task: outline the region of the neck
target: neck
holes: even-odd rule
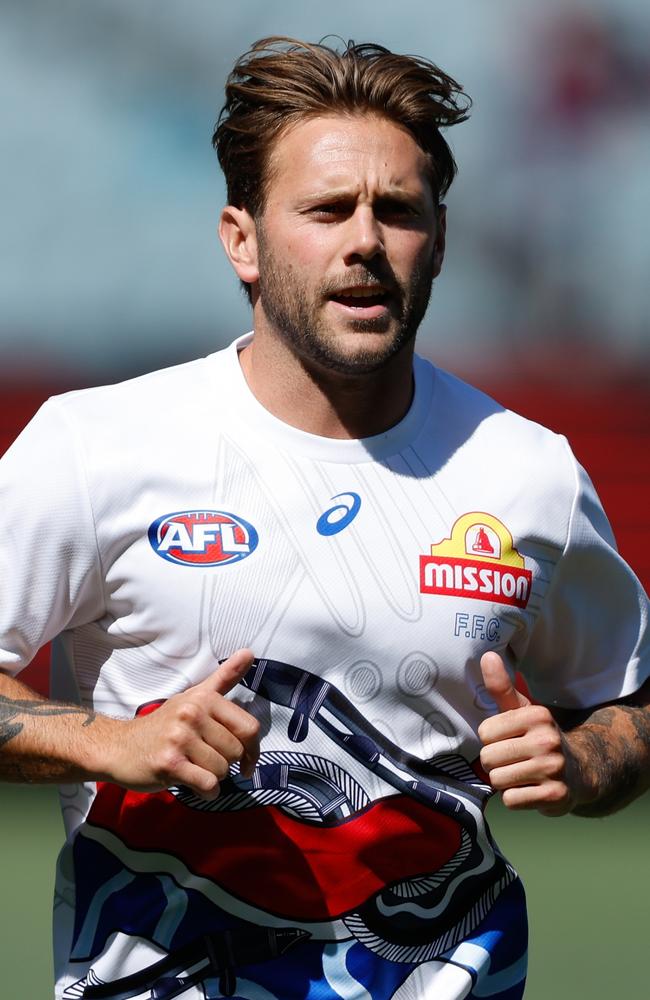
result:
[[[413,395],[413,378],[412,371],[413,345],[409,344],[377,371],[356,375],[342,374],[323,368],[296,356],[281,337],[267,330],[261,332],[256,328],[254,339],[240,354],[240,363],[249,388],[260,403],[277,418],[290,425],[315,435],[338,439],[359,439],[383,433],[396,424],[407,414]]]

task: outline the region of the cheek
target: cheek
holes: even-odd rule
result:
[[[316,230],[304,229],[296,229],[287,240],[287,253],[303,267],[323,272],[328,267],[335,254],[332,244],[332,239],[324,227]]]
[[[435,246],[434,238],[417,233],[409,233],[400,235],[392,248],[392,252],[388,250],[388,256],[395,270],[402,278],[406,280],[416,272],[429,272],[432,266]]]
[[[265,228],[269,250],[277,261],[285,263],[289,260],[302,267],[322,268],[327,265],[333,251],[334,235],[332,228],[321,225],[315,225],[301,215],[272,212],[267,216]]]
[[[418,261],[419,264],[422,269],[431,270],[434,264],[436,253],[436,244],[434,240],[428,240],[422,248]]]

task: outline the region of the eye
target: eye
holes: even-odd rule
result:
[[[419,210],[413,205],[404,201],[393,199],[382,199],[376,205],[376,215],[381,218],[404,219],[413,219],[419,217]]]
[[[310,211],[310,215],[320,216],[332,219],[343,216],[349,213],[351,207],[347,203],[341,202],[328,202],[313,206]]]

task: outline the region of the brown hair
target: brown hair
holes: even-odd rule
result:
[[[348,42],[341,52],[322,43],[312,44],[281,36],[260,39],[236,63],[226,82],[226,100],[211,138],[226,179],[229,204],[246,208],[254,217],[263,210],[268,179],[268,160],[273,143],[283,131],[302,120],[326,114],[373,112],[393,121],[410,132],[429,159],[432,188],[437,201],[445,195],[457,171],[455,160],[439,129],[466,120],[471,102],[459,84],[426,58],[396,54],[377,44]]]

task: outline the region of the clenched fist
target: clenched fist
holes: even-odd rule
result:
[[[134,790],[152,792],[177,784],[183,784],[205,798],[215,798],[219,793],[219,783],[227,776],[230,763],[240,760],[242,773],[251,775],[259,753],[259,723],[251,714],[223,696],[245,676],[253,661],[253,653],[243,648],[227,659],[204,681],[170,698],[156,711],[121,724],[117,733],[117,744],[110,748],[107,758],[106,779]]]
[[[565,736],[546,707],[534,704],[514,687],[501,657],[495,652],[487,652],[481,659],[481,670],[487,691],[496,704],[498,713],[480,724],[478,734],[483,744],[480,760],[493,788],[501,792],[504,804],[511,809],[536,809],[545,815],[556,816],[569,812],[579,803],[591,797],[581,775],[581,771]]]

